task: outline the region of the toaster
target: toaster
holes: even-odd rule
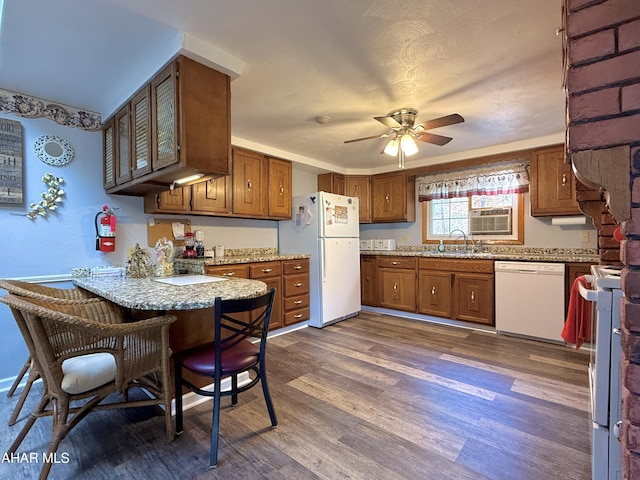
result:
[[[374,243],[373,250],[388,251],[392,251],[396,249],[396,243],[395,239],[376,239],[378,240],[374,240]]]

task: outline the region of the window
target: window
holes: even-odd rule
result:
[[[457,229],[462,231],[470,237],[470,209],[482,209],[489,208],[502,210],[510,208],[511,222],[511,234],[473,233],[473,240],[488,241],[494,244],[523,244],[523,203],[522,194],[500,194],[498,195],[473,195],[469,197],[460,197],[440,199],[434,199],[422,202],[423,214],[423,243],[436,243],[442,240],[448,241],[450,232]]]

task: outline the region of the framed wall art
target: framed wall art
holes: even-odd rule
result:
[[[23,135],[22,126],[19,122],[0,118],[0,205],[24,205],[23,186]]]

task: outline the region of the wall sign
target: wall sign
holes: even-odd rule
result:
[[[0,119],[0,204],[9,205],[24,205],[23,188],[23,138],[22,127],[19,122],[6,119]]]

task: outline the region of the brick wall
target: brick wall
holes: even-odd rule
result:
[[[621,317],[623,350],[622,371],[623,425],[621,438],[623,453],[623,477],[630,480],[640,478],[640,0],[565,0],[565,32],[567,39],[567,148],[569,155],[583,150],[595,150],[629,144],[631,151],[628,186],[631,190],[631,220],[621,223],[626,239],[621,242],[619,255],[614,251],[618,246],[612,235],[617,221],[603,209],[599,243],[602,263],[615,263],[620,260],[625,266],[622,277],[622,283],[625,294]]]

